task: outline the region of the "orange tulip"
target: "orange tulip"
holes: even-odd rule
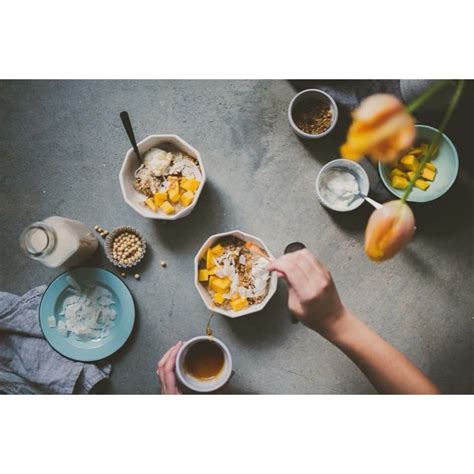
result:
[[[411,239],[415,230],[415,221],[413,213],[409,206],[399,200],[395,200],[384,204],[381,208],[375,210],[370,217],[367,226],[365,236],[365,251],[369,258],[374,261],[382,261],[390,259],[402,249]]]
[[[365,98],[353,113],[353,122],[349,129],[346,141],[341,148],[341,154],[345,159],[357,160],[364,156],[368,155],[378,161],[391,162],[398,158],[399,154],[411,146],[416,136],[414,119],[396,97],[388,94],[376,94]]]

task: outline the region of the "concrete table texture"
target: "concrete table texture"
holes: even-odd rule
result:
[[[375,330],[405,354],[447,393],[470,393],[472,389],[473,242],[472,177],[462,166],[472,156],[461,156],[461,174],[451,192],[435,203],[413,207],[418,226],[416,237],[403,252],[391,261],[374,265],[363,252],[364,228],[372,209],[366,204],[351,214],[337,214],[320,207],[314,192],[315,177],[323,164],[336,158],[347,127],[348,115],[342,107],[337,128],[327,138],[310,143],[298,139],[287,122],[287,107],[299,84],[285,81],[4,81],[0,83],[0,200],[2,249],[0,275],[0,290],[20,294],[35,286],[49,283],[59,272],[27,258],[19,248],[19,234],[26,225],[54,214],[77,219],[92,228],[97,224],[109,230],[120,225],[136,226],[148,241],[148,256],[138,269],[140,282],[129,276],[125,279],[136,301],[136,328],[126,345],[110,359],[113,364],[112,378],[99,391],[114,393],[160,393],[155,372],[157,361],[174,342],[203,334],[210,315],[193,285],[193,257],[208,235],[237,228],[260,237],[277,256],[290,241],[303,241],[331,271],[344,303]],[[373,388],[356,366],[331,344],[301,324],[292,324],[286,305],[286,285],[280,282],[277,293],[263,312],[234,320],[215,315],[211,324],[216,335],[228,345],[233,355],[235,373],[228,390],[234,393],[302,393],[327,394],[374,393]],[[199,203],[190,216],[176,222],[160,222],[144,219],[123,201],[117,176],[129,143],[118,116],[121,110],[129,111],[138,141],[154,133],[176,133],[200,151],[209,178]],[[466,129],[447,130],[454,142],[466,140]],[[111,269],[101,251],[92,261]],[[375,171],[366,164],[375,190],[379,185]],[[167,262],[167,268],[160,267],[161,259]]]

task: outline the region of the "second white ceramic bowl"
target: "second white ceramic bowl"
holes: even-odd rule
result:
[[[196,288],[207,308],[211,311],[232,318],[236,318],[260,311],[265,307],[276,291],[277,287],[277,276],[274,272],[271,274],[268,292],[266,296],[261,303],[250,306],[246,309],[240,311],[226,310],[213,304],[212,300],[205,286],[198,281],[199,262],[204,256],[208,248],[218,243],[223,237],[232,236],[239,238],[245,242],[249,241],[254,242],[267,252],[270,257],[274,258],[270,251],[261,239],[249,234],[243,232],[239,230],[230,231],[213,235],[208,238],[195,256],[194,264],[195,270],[194,280]]]
[[[152,135],[148,136],[137,144],[142,157],[149,150],[154,147],[164,146],[166,144],[170,145],[174,148],[179,150],[196,159],[199,163],[202,176],[202,181],[195,195],[193,202],[187,207],[174,214],[168,215],[162,212],[155,213],[148,208],[144,203],[146,197],[142,194],[135,190],[133,185],[135,177],[134,175],[140,164],[132,148],[129,149],[126,155],[119,174],[119,179],[122,192],[125,201],[136,211],[144,217],[152,219],[173,221],[184,217],[190,214],[196,205],[198,201],[206,180],[206,176],[204,166],[199,152],[179,136],[170,134],[171,135]]]

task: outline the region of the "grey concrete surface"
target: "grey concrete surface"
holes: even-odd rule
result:
[[[97,224],[109,229],[124,224],[136,226],[148,240],[149,252],[140,270],[141,280],[126,279],[137,305],[137,323],[129,342],[112,358],[113,376],[99,391],[113,393],[159,393],[159,384],[154,373],[158,357],[179,339],[184,340],[203,333],[209,315],[193,285],[193,256],[205,239],[212,233],[238,228],[261,237],[276,255],[282,252],[288,242],[302,240],[331,269],[344,303],[427,373],[447,394],[472,392],[473,240],[473,181],[468,167],[473,157],[461,152],[461,173],[453,189],[436,203],[414,207],[418,225],[417,235],[403,253],[383,265],[370,262],[363,253],[363,232],[371,209],[366,205],[351,214],[332,214],[319,205],[313,190],[317,172],[324,163],[336,157],[348,123],[344,109],[334,134],[311,145],[298,139],[287,126],[287,106],[300,84],[280,81],[0,81],[0,132],[1,290],[20,294],[37,285],[50,282],[59,271],[46,268],[22,255],[17,240],[25,225],[55,214],[78,219],[91,227]],[[315,333],[298,324],[292,324],[287,310],[285,284],[280,284],[278,292],[264,312],[232,321],[216,315],[212,323],[216,335],[227,343],[234,357],[235,371],[229,390],[238,393],[304,393],[327,394],[373,393],[373,388],[349,359]],[[118,116],[121,110],[129,110],[138,140],[152,133],[177,133],[200,151],[210,179],[196,208],[189,217],[171,224],[144,220],[122,200],[117,174],[129,145]],[[456,145],[468,142],[466,123],[463,128],[449,128]],[[376,175],[371,169],[372,189],[380,191]],[[110,269],[102,254],[94,260]],[[161,259],[169,264],[165,269],[158,264]]]

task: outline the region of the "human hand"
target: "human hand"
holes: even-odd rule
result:
[[[181,394],[177,384],[175,373],[176,356],[183,343],[184,342],[180,341],[168,350],[158,363],[156,372],[159,378],[161,387],[161,394]]]
[[[345,309],[342,304],[329,271],[317,260],[311,252],[306,249],[302,249],[293,253],[289,253],[275,260],[268,265],[268,270],[277,272],[278,276],[284,277],[289,286],[289,292],[288,305],[291,312],[302,322],[309,327],[321,333],[326,333],[331,327],[344,313]]]

